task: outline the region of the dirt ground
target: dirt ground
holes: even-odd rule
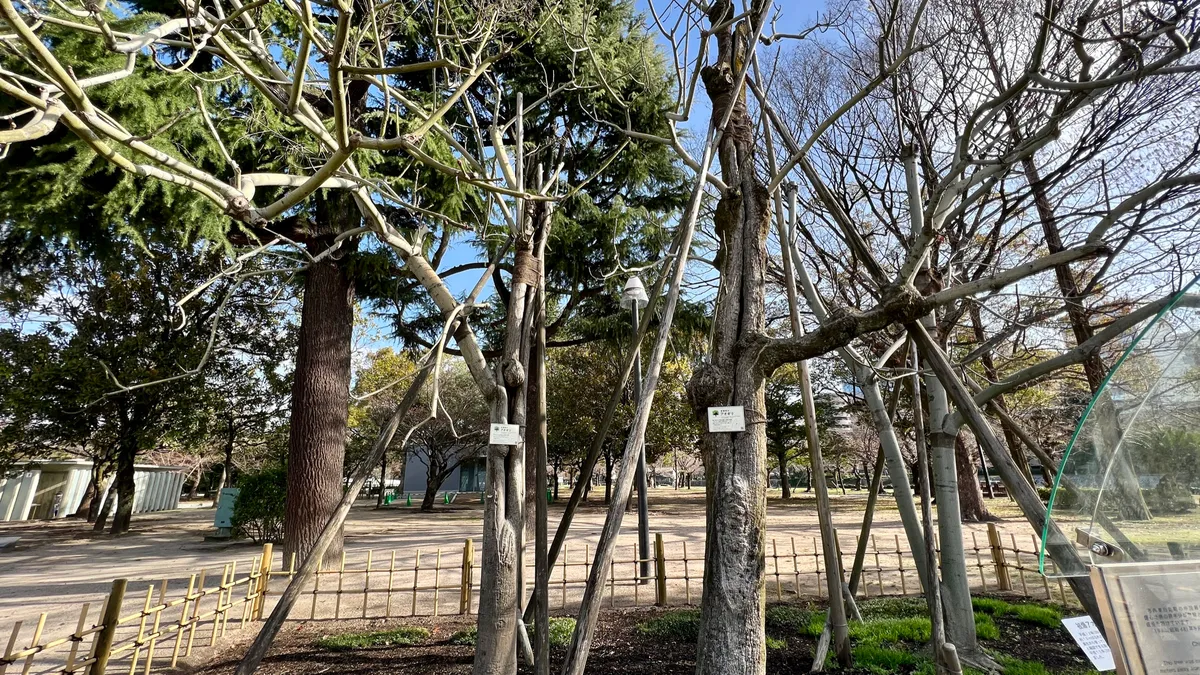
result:
[[[115,577],[128,578],[132,587],[166,578],[174,584],[202,568],[215,569],[232,560],[249,561],[260,549],[253,544],[203,541],[212,530],[213,510],[190,505],[177,511],[136,516],[131,533],[118,537],[93,534],[87,524],[74,521],[31,521],[0,524],[0,537],[20,536],[18,545],[0,551],[0,634],[13,622],[35,620],[40,612],[48,612],[46,635],[70,633],[83,601],[98,606]],[[373,500],[354,507],[345,529],[347,558],[365,554],[366,549],[431,550],[441,547],[460,552],[465,538],[475,537],[477,547],[482,529],[482,509],[480,503],[440,505],[432,515],[401,504],[375,510]],[[689,541],[689,556],[701,556],[705,534],[703,490],[675,490],[662,488],[651,490],[651,532],[661,532],[668,548]],[[772,538],[805,537],[805,542],[816,536],[815,501],[809,493],[785,502],[775,494],[768,502],[768,548]],[[584,554],[584,546],[594,545],[603,524],[607,507],[595,501],[585,504],[575,518],[568,544],[571,559]],[[835,520],[845,548],[852,549],[866,499],[865,493],[834,495]],[[881,498],[872,533],[884,541],[903,534],[893,499]],[[1027,539],[1031,531],[1007,499],[989,500],[994,514],[1004,518],[1003,528]],[[627,512],[618,545],[629,551],[636,543],[636,513]],[[986,526],[971,524],[966,527],[986,543]],[[552,528],[556,526],[562,511],[562,504],[551,505]],[[277,556],[276,569],[283,564]]]

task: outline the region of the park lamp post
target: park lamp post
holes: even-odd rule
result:
[[[635,478],[638,486],[638,556],[640,563],[640,583],[649,583],[650,571],[650,553],[648,517],[648,487],[646,451],[644,442],[639,455]],[[632,275],[627,281],[621,296],[620,303],[622,307],[630,310],[632,319],[633,338],[635,342],[640,321],[640,310],[648,304],[648,296],[641,281],[636,275]],[[633,371],[634,383],[634,409],[640,404],[642,392],[642,376],[640,350],[633,343],[634,355]]]

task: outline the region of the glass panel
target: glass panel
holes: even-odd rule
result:
[[[1172,302],[1140,331],[1110,372],[1101,389],[1090,404],[1063,458],[1049,504],[1049,521],[1086,548],[1085,562],[1102,563],[1200,559],[1200,512],[1195,495],[1200,494],[1200,313],[1191,301],[1181,301],[1198,283],[1194,279]],[[1057,570],[1051,561],[1044,544],[1039,565],[1047,576],[1074,576],[1087,570]]]

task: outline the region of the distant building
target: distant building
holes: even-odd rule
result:
[[[0,474],[0,521],[39,520],[64,518],[78,510],[91,477],[92,461],[79,459],[75,460],[33,460],[16,465],[6,474]],[[137,464],[135,468],[135,492],[133,514],[177,509],[185,476],[181,467]],[[115,498],[115,491],[108,490],[105,498]]]
[[[486,455],[466,459],[448,475],[435,490],[439,492],[483,492],[486,474]],[[426,490],[428,471],[427,461],[423,453],[409,452],[406,458],[403,481],[403,492],[423,494]]]

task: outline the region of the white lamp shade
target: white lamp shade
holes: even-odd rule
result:
[[[635,302],[639,308],[645,307],[648,303],[648,296],[642,283],[637,276],[632,276],[628,279],[621,296],[620,303],[623,308],[630,309]]]

